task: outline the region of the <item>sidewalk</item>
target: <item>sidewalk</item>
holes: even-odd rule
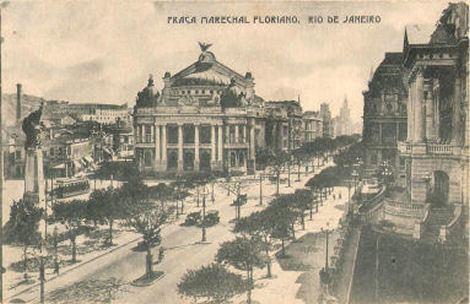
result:
[[[70,281],[61,279],[65,277],[71,276],[71,271],[75,274],[79,273],[81,277],[85,273],[84,268],[88,268],[93,271],[96,267],[91,267],[87,266],[99,259],[101,262],[100,267],[107,264],[113,260],[113,255],[119,256],[119,252],[131,248],[135,243],[141,239],[140,235],[128,230],[121,229],[114,231],[115,236],[113,240],[114,246],[100,250],[94,250],[81,255],[77,254],[77,263],[61,267],[59,275],[54,274],[53,269],[46,267],[46,285],[48,290],[52,290],[59,286],[63,286],[62,281]],[[10,301],[16,298],[20,298],[29,292],[37,288],[37,295],[39,295],[39,287],[40,285],[38,272],[29,272],[30,277],[36,281],[30,285],[18,285],[13,288],[9,287],[23,280],[23,274],[8,269],[9,264],[22,257],[21,250],[18,248],[10,246],[5,246],[5,256],[8,261],[6,277],[6,286],[5,299]],[[192,198],[188,197],[185,201],[185,215],[197,207],[192,202]],[[82,248],[86,247],[85,242],[90,241],[90,239],[82,235],[77,238],[77,248]],[[181,222],[185,219],[181,215],[180,218],[172,224],[178,227]],[[62,261],[71,259],[70,255],[60,255]],[[60,244],[67,247],[71,241],[67,240]],[[100,230],[106,231],[107,226],[102,226]],[[100,258],[109,257],[104,261]],[[103,240],[97,240],[98,243]]]
[[[324,266],[325,260],[325,238],[323,233],[321,233],[321,228],[325,228],[328,222],[328,229],[337,229],[339,220],[343,215],[346,210],[347,198],[347,188],[343,187],[336,187],[333,193],[343,192],[342,199],[333,200],[332,195],[330,195],[318,212],[313,214],[313,220],[306,219],[306,230],[301,230],[298,224],[296,234],[297,240],[286,245],[286,253],[291,257],[280,259],[273,256],[272,263],[272,268],[273,278],[266,278],[266,269],[257,269],[254,271],[255,287],[252,293],[253,300],[262,303],[270,304],[275,303],[296,303],[300,304],[307,303],[317,303],[320,288],[319,275],[319,270]],[[334,252],[334,247],[336,243],[337,235],[334,230],[330,235],[329,249],[330,255]],[[245,300],[247,295],[243,294],[235,297],[234,303],[240,303]]]

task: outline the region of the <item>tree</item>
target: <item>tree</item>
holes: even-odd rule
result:
[[[272,277],[271,266],[270,251],[273,247],[272,236],[274,229],[275,224],[269,212],[270,210],[269,208],[264,210],[251,213],[248,217],[244,217],[239,220],[235,225],[234,232],[249,235],[252,239],[259,240],[263,241],[263,247],[265,251],[265,255],[267,271],[267,277]]]
[[[93,191],[90,196],[90,199],[87,204],[88,210],[88,216],[98,220],[101,223],[107,223],[109,226],[109,233],[107,238],[106,243],[111,246],[113,245],[113,225],[116,220],[122,219],[125,215],[125,206],[124,201],[119,195],[119,191],[118,191],[111,187],[106,188],[108,189],[101,189]]]
[[[310,210],[310,219],[312,219],[313,199],[313,197],[311,191],[306,189],[297,189],[294,194],[294,207],[298,212],[300,215],[301,219],[302,229],[305,230],[305,212],[306,210]]]
[[[272,169],[274,174],[276,177],[276,196],[280,195],[279,194],[280,178],[281,174],[285,167],[288,162],[290,162],[290,155],[287,153],[283,151],[278,151],[271,159],[269,163]]]
[[[272,159],[275,155],[275,153],[270,149],[257,149],[256,152],[256,164],[258,167],[258,169],[260,169],[264,170],[269,164]]]
[[[77,199],[69,202],[58,202],[52,207],[54,219],[59,222],[65,226],[68,232],[68,236],[72,246],[72,263],[76,263],[77,248],[76,247],[76,239],[78,232],[79,227],[86,218],[87,214],[87,208],[86,201]]]
[[[130,179],[125,183],[118,189],[118,196],[121,200],[125,201],[129,201],[138,202],[149,198],[149,189],[144,183],[140,175],[135,175],[134,178]]]
[[[126,225],[131,228],[137,233],[142,235],[143,240],[143,244],[146,250],[146,271],[145,275],[150,278],[154,274],[153,269],[153,257],[151,251],[152,247],[161,244],[161,230],[164,224],[168,222],[170,218],[172,210],[166,206],[151,204],[153,203],[143,200],[134,205],[129,206],[126,218]]]
[[[270,206],[266,209],[270,216],[274,224],[272,235],[272,237],[281,241],[282,249],[281,255],[285,257],[285,241],[291,236],[295,239],[295,235],[294,224],[297,216],[292,210],[289,206],[291,199],[288,195],[282,195],[271,202]]]
[[[264,268],[265,262],[263,253],[262,243],[251,238],[237,236],[234,240],[222,243],[216,255],[216,260],[220,263],[230,265],[239,270],[246,272],[248,284],[247,291],[247,302],[251,304],[251,291],[253,287],[253,268]]]
[[[196,270],[190,270],[186,273],[178,284],[178,293],[183,296],[196,300],[200,298],[205,298],[212,303],[226,303],[233,296],[241,293],[247,290],[247,285],[241,275],[235,274],[226,269],[223,265],[217,263],[213,263],[207,266],[203,266]]]
[[[28,257],[27,252],[29,247],[36,245],[40,242],[41,237],[38,231],[40,221],[43,215],[43,209],[38,207],[37,204],[30,200],[25,200],[21,199],[17,201],[14,201],[11,207],[8,227],[7,242],[17,244],[23,247],[24,275],[25,281],[28,277],[27,270]]]
[[[158,200],[162,206],[168,201],[170,201],[174,199],[176,195],[175,196],[175,192],[174,188],[164,183],[160,183],[157,185],[149,188],[151,198],[154,199]]]

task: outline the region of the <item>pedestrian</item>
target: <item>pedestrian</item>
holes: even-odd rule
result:
[[[339,193],[339,199],[343,198],[342,197],[342,195],[340,191]]]
[[[336,200],[336,197],[334,193],[333,194],[333,200]]]

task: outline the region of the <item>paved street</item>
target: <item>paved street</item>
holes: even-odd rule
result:
[[[215,193],[216,202],[213,206],[209,199],[206,206],[208,210],[215,209],[219,210],[221,219],[220,223],[213,227],[207,229],[208,242],[201,245],[201,229],[193,227],[183,227],[178,224],[184,220],[183,215],[178,222],[166,226],[162,231],[163,241],[162,245],[166,248],[165,257],[161,264],[155,265],[155,269],[165,271],[165,276],[153,285],[145,288],[130,287],[117,301],[123,303],[134,301],[138,298],[139,302],[148,303],[157,298],[164,303],[181,303],[182,301],[176,292],[177,283],[186,271],[210,263],[213,259],[221,242],[231,239],[233,235],[231,231],[232,226],[231,222],[235,215],[234,208],[230,204],[234,198],[233,193],[228,197],[225,188],[217,186]],[[47,284],[47,291],[66,286],[76,282],[88,279],[101,279],[113,277],[129,282],[141,276],[145,270],[145,253],[133,250],[137,242],[133,242],[123,247],[54,279]],[[244,190],[248,195],[248,204],[242,207],[242,216],[246,216],[251,212],[264,207],[258,206],[259,198],[259,183],[248,183]],[[296,175],[292,174],[292,187],[288,188],[286,184],[281,184],[280,189],[281,193],[286,193],[302,187],[312,174],[306,176],[302,174],[300,182],[294,182]],[[275,192],[276,186],[267,181],[263,181],[264,204],[265,206]],[[34,289],[19,296],[23,300],[38,302],[38,288]],[[186,213],[196,208],[195,203],[186,204]],[[157,255],[156,248],[154,254],[155,258]]]

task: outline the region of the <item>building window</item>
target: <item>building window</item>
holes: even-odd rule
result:
[[[211,143],[211,126],[202,126],[199,128],[200,132],[199,136],[201,144],[206,144]]]
[[[145,129],[145,142],[149,143],[152,142],[152,127],[151,125],[147,125]]]
[[[167,139],[168,143],[173,144],[179,143],[178,142],[178,126],[176,125],[168,125],[167,128],[168,137]]]

